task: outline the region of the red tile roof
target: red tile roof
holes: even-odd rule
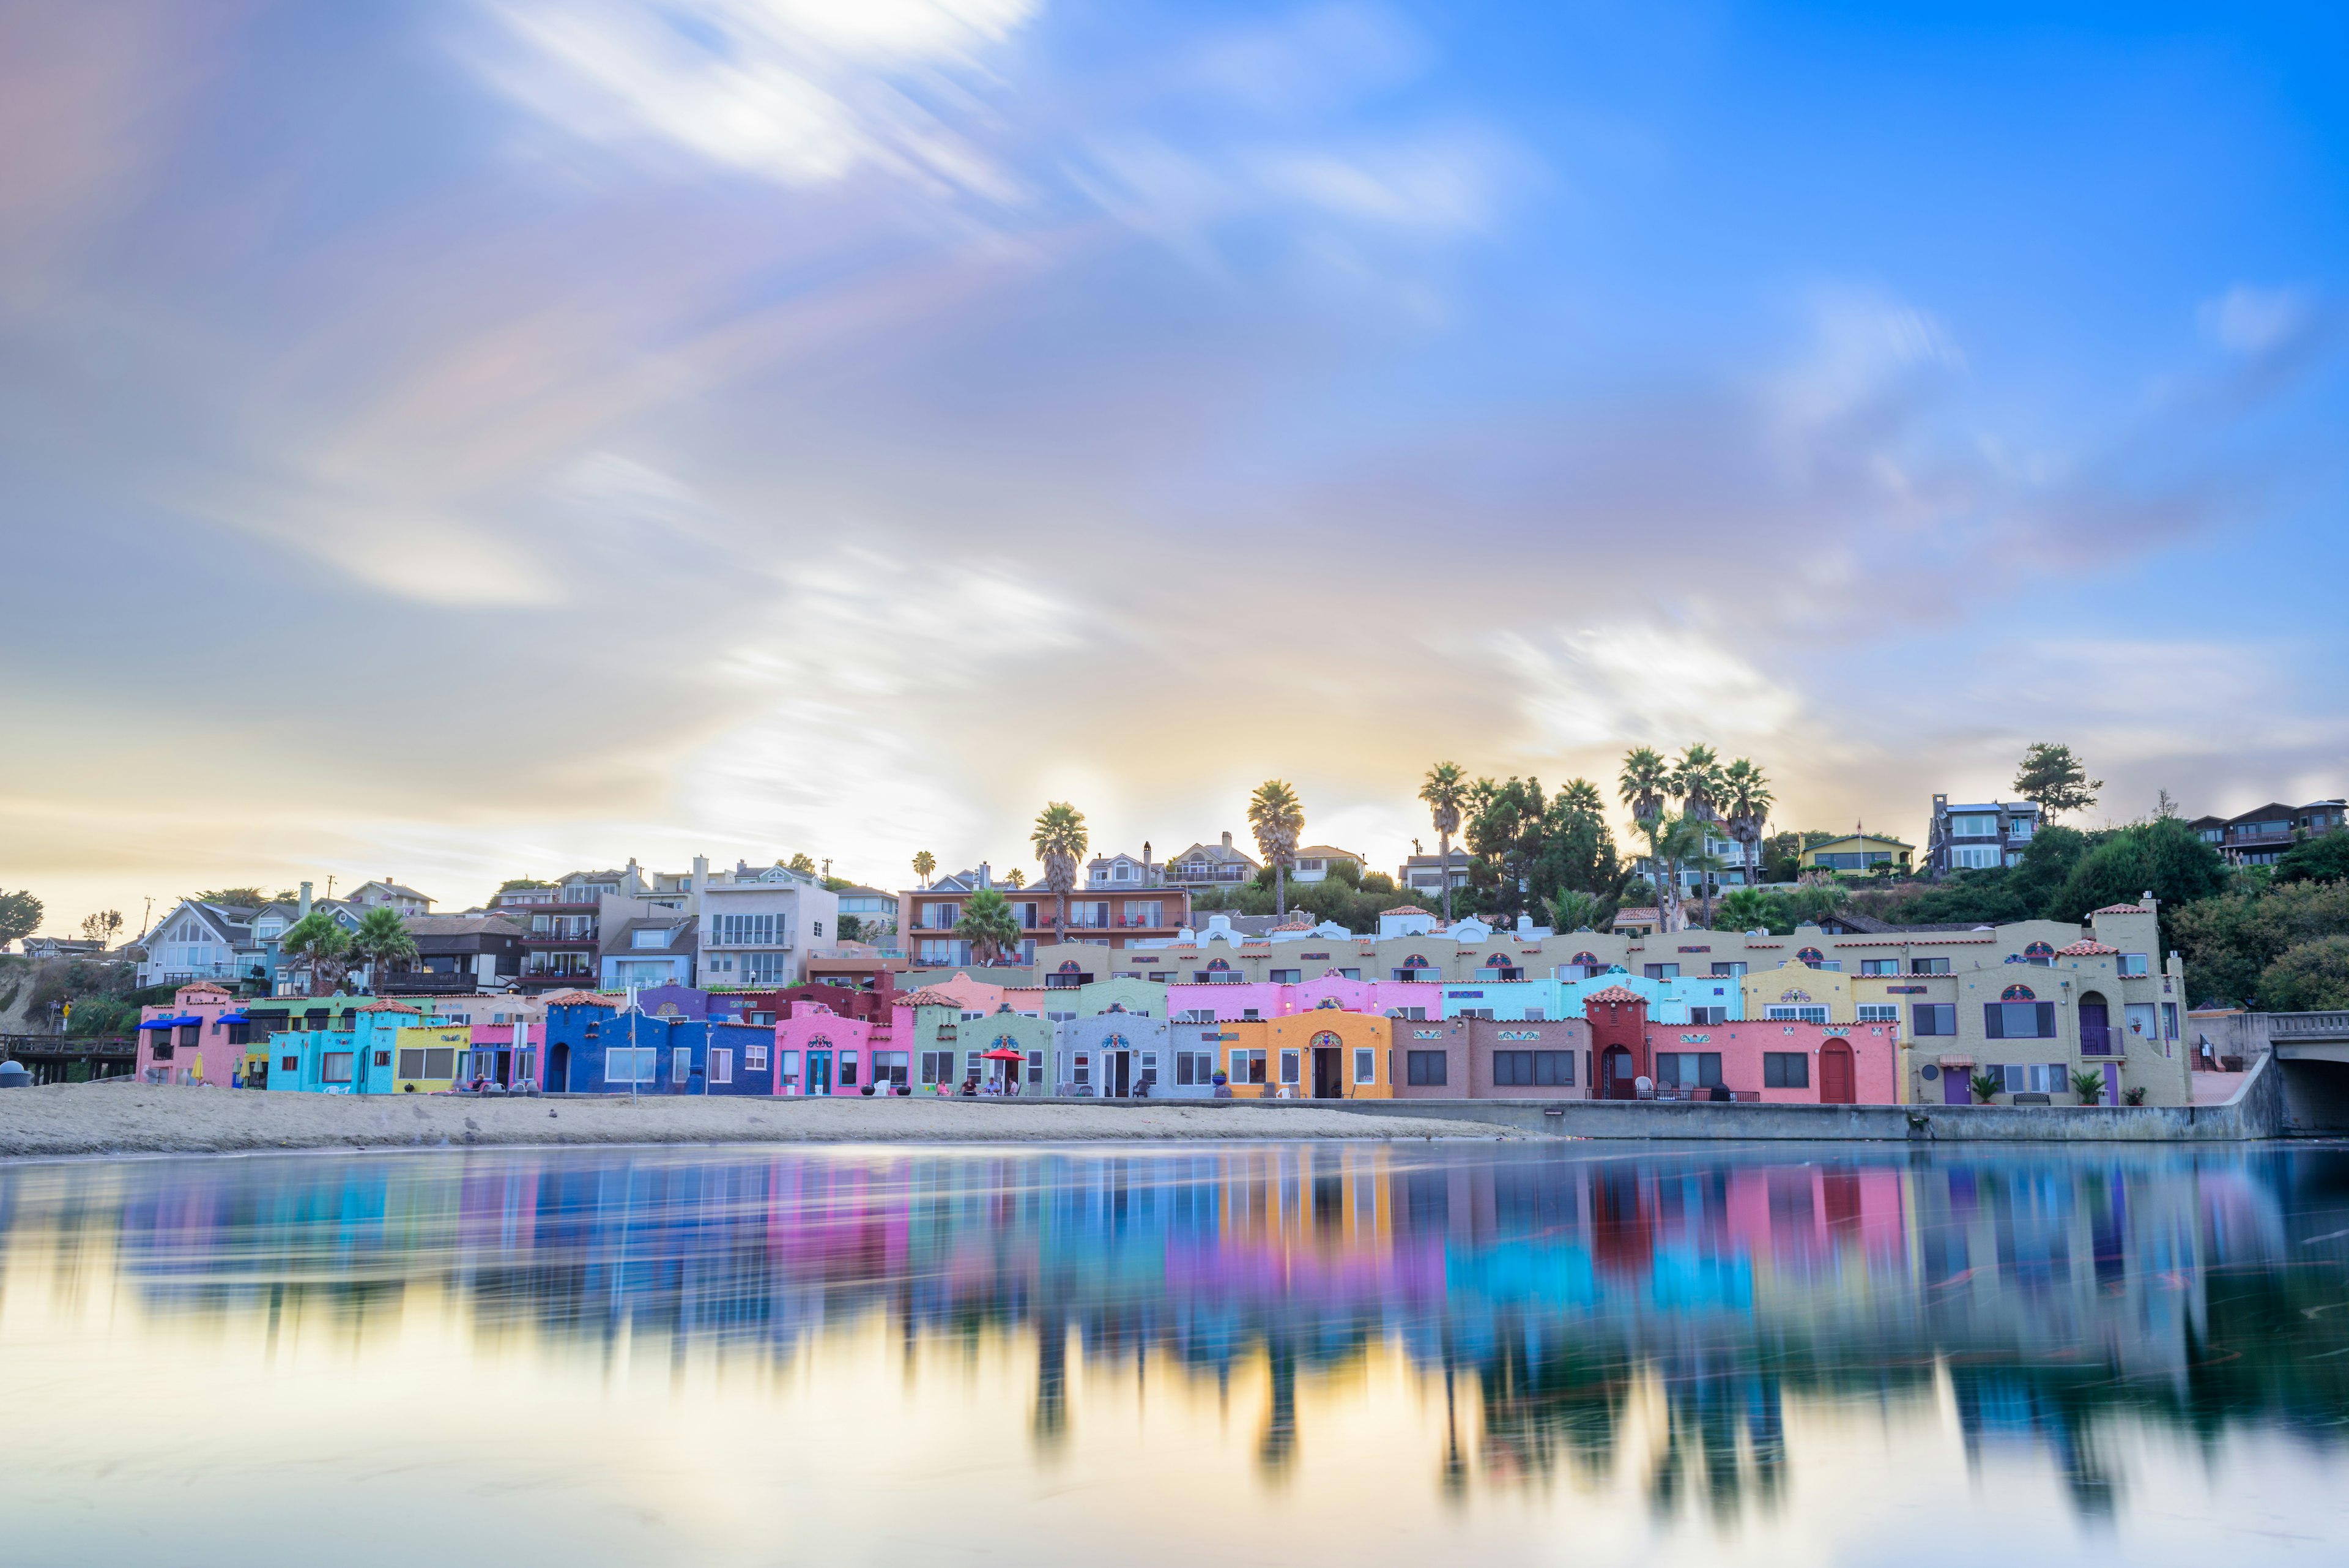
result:
[[[960,1011],[967,1006],[963,999],[936,987],[925,987],[912,993],[902,1004],[916,1008],[925,1007],[949,1007]]]
[[[2056,950],[2056,956],[2103,956],[2118,954],[2122,950],[2087,939],[2084,939]]]
[[[1584,999],[1587,1005],[1591,1002],[1602,1002],[1618,1003],[1635,1002],[1644,1004],[1646,999],[1638,992],[1617,983],[1589,993]]]
[[[1414,905],[1406,905],[1391,908],[1378,912],[1381,915],[1431,916],[1434,912]]]
[[[597,992],[585,990],[572,990],[551,994],[543,999],[545,1006],[594,1005],[617,1012],[619,1004],[616,999]]]
[[[2136,903],[2128,903],[2104,907],[2092,911],[2092,915],[2123,914],[2142,914],[2151,912],[2141,904]]]
[[[413,1004],[390,999],[383,999],[360,1005],[356,1011],[372,1013],[398,1012],[420,1014],[420,1009]]]
[[[231,994],[227,989],[209,981],[194,981],[177,988],[181,992],[212,992],[225,995]]]

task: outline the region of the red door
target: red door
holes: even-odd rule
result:
[[[1820,1101],[1824,1104],[1856,1104],[1853,1058],[1850,1047],[1844,1043],[1832,1041],[1821,1046],[1819,1054],[1819,1077]]]

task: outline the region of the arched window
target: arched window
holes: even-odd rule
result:
[[[1337,1010],[1342,1005],[1336,997],[1325,997],[1316,1003],[1316,1010]]]
[[[1228,972],[1231,968],[1229,961],[1222,958],[1217,958],[1210,961],[1207,967],[1209,972]],[[1073,969],[1073,963],[1063,967]]]
[[[2033,992],[2028,985],[2013,984],[2006,987],[2002,992],[2001,1001],[2005,1002],[2028,1002],[2035,1000]]]
[[[1064,974],[1073,974],[1082,972],[1077,961],[1071,960],[1066,960],[1059,966],[1058,972]]]
[[[2056,950],[2051,944],[2043,940],[2030,942],[2023,950],[2027,959],[2053,958]]]
[[[1013,1036],[1004,1035],[996,1038],[992,1044],[991,1049],[1001,1050],[1016,1050],[1020,1049],[1019,1042]]]
[[[1488,956],[1484,962],[1484,967],[1490,969],[1503,969],[1514,967],[1507,954],[1495,953]]]
[[[1585,951],[1575,953],[1571,960],[1571,963],[1591,969],[1599,968],[1599,961],[1595,953]]]
[[[805,1044],[808,1049],[830,1050],[833,1044],[827,1036],[819,1033],[811,1037]]]
[[[1404,967],[1413,970],[1423,970],[1433,967],[1424,956],[1414,953],[1407,958]]]
[[[1100,1043],[1098,1049],[1108,1052],[1124,1051],[1130,1049],[1128,1042],[1121,1035],[1112,1033],[1104,1037]],[[1015,1044],[1008,1039],[998,1043],[999,1046],[1011,1046]]]
[[[1324,1031],[1312,1036],[1309,1043],[1310,1048],[1335,1048],[1343,1044],[1338,1033]]]
[[[1806,947],[1800,950],[1796,955],[1799,961],[1809,967],[1817,968],[1824,962],[1824,952],[1814,947]]]

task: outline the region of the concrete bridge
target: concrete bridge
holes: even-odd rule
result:
[[[2339,1136],[2349,1133],[2349,1011],[2261,1014],[2281,1084],[2280,1132],[2288,1135]]]

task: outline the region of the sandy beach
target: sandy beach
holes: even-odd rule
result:
[[[1489,1127],[1431,1118],[1371,1118],[1304,1106],[1265,1108],[1168,1101],[1131,1106],[938,1100],[688,1098],[516,1100],[278,1094],[114,1082],[25,1088],[0,1094],[0,1158],[347,1147],[592,1144],[918,1141],[1066,1141],[1210,1138],[1493,1138],[1519,1136]]]

